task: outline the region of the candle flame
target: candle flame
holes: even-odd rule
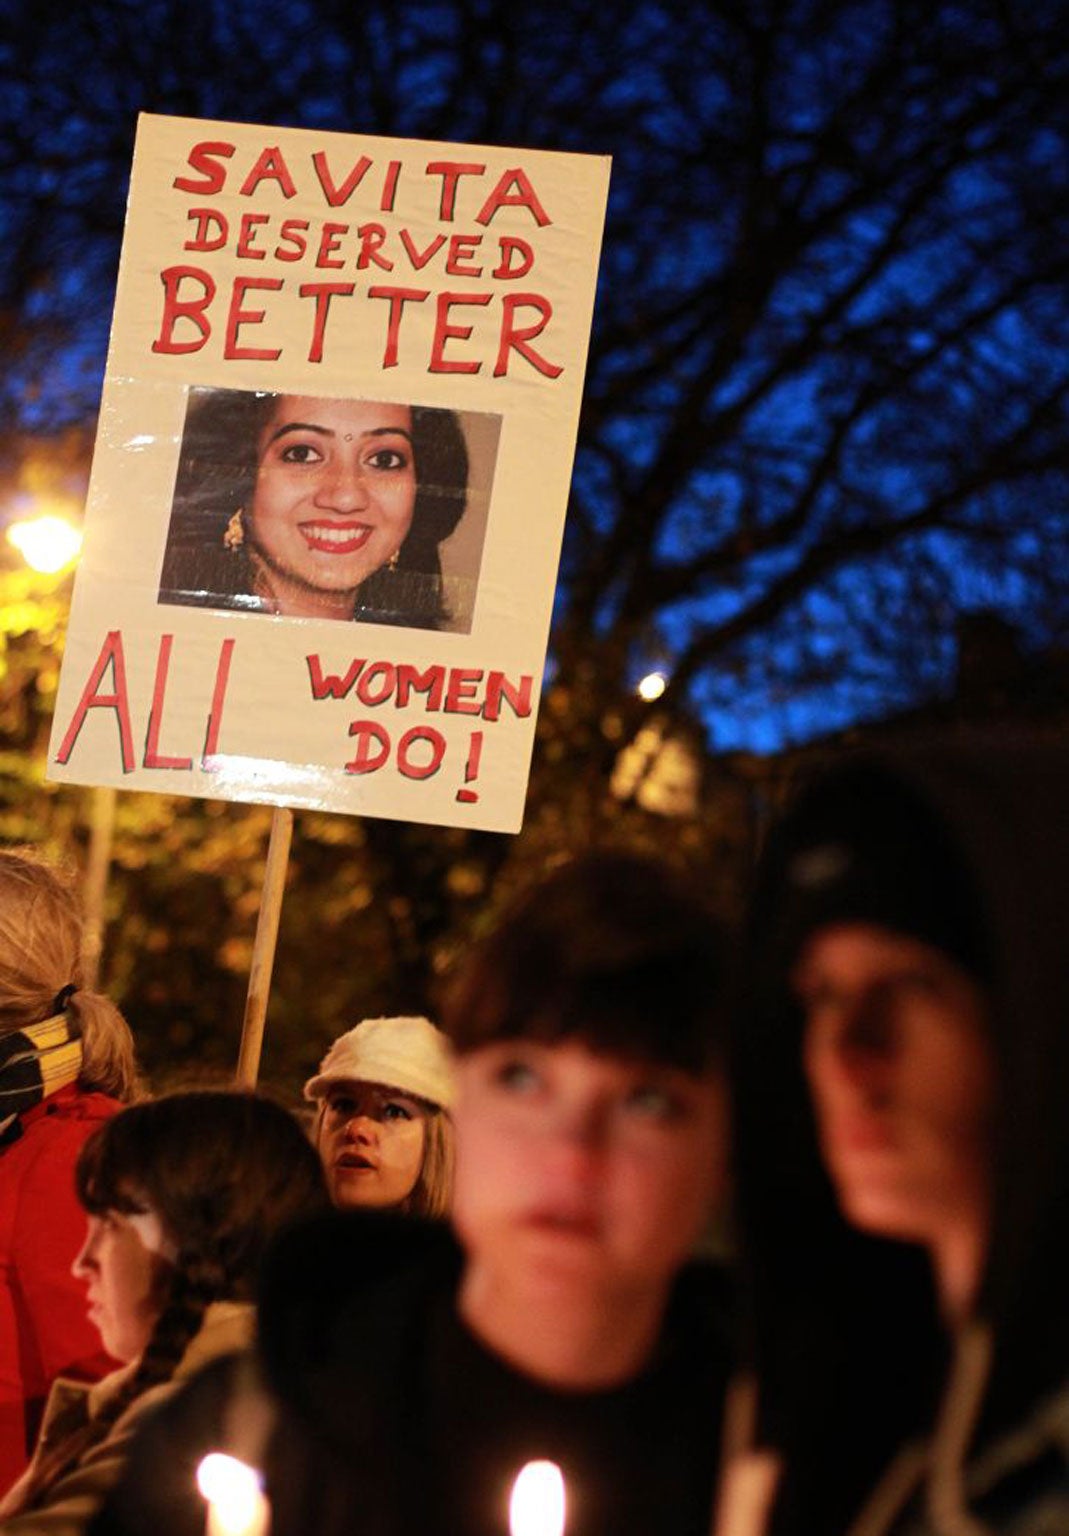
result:
[[[261,1488],[261,1479],[254,1468],[229,1455],[213,1452],[203,1458],[197,1468],[196,1477],[199,1490],[209,1505],[209,1528],[215,1536],[256,1536],[265,1530],[267,1502]]]
[[[510,1536],[564,1536],[566,1512],[564,1479],[560,1467],[554,1462],[542,1460],[527,1463],[520,1471],[513,1486],[510,1501]]]

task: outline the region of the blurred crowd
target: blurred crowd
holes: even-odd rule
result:
[[[304,1088],[302,1113],[258,1093],[213,1087],[148,1096],[138,1078],[132,1033],[111,1001],[82,984],[78,903],[58,873],[25,851],[0,852],[0,1532],[32,1536],[684,1536],[1062,1536],[1069,1524],[1069,759],[1051,743],[943,740],[890,756],[853,755],[802,784],[766,840],[745,915],[731,932],[712,916],[700,880],[673,862],[610,847],[559,860],[462,959],[435,1024],[423,1017],[368,1018],[339,1035]],[[520,1508],[531,1483],[543,1489],[540,1511]]]

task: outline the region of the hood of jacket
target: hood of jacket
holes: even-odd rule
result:
[[[976,738],[848,759],[804,787],[768,841],[752,901],[746,957],[746,996],[735,1043],[737,1167],[741,1229],[752,1298],[751,1345],[762,1384],[762,1435],[785,1450],[799,1504],[837,1492],[826,1506],[828,1529],[843,1519],[899,1442],[928,1427],[948,1363],[928,1257],[922,1249],[858,1232],[843,1219],[821,1161],[801,1058],[802,1014],[789,989],[789,973],[805,937],[826,922],[851,918],[903,929],[959,958],[979,979],[985,995],[997,1073],[997,1118],[992,1155],[993,1218],[977,1311],[994,1336],[993,1360],[977,1433],[980,1440],[1000,1432],[1069,1372],[1069,972],[1069,751],[1048,742]],[[855,842],[860,878],[820,894],[799,891],[798,869],[839,838]]]

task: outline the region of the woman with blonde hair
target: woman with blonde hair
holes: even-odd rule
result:
[[[0,849],[0,1489],[8,1485],[25,1466],[51,1381],[61,1372],[95,1380],[111,1363],[85,1313],[71,1264],[84,1236],[84,1218],[75,1196],[74,1169],[81,1147],[96,1127],[138,1093],[133,1041],[124,1019],[109,999],[81,985],[82,919],[74,892],[56,871],[26,851]]]
[[[453,1161],[452,1074],[445,1037],[423,1017],[368,1018],[338,1038],[323,1059],[318,1073],[305,1084],[304,1097],[317,1104],[314,1138],[333,1203],[340,1208],[391,1208],[431,1218],[445,1217],[450,1209]]]

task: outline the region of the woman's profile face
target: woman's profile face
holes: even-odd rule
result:
[[[165,1277],[175,1256],[158,1215],[150,1209],[131,1213],[111,1209],[99,1215],[89,1215],[86,1239],[71,1268],[74,1276],[86,1282],[89,1320],[98,1328],[106,1353],[126,1364],[140,1357],[148,1342],[161,1311]]]
[[[251,552],[259,559],[261,584],[278,612],[309,616],[350,617],[359,586],[396,556],[411,527],[417,490],[410,407],[400,404],[279,396],[258,438],[256,486],[245,519]]]

